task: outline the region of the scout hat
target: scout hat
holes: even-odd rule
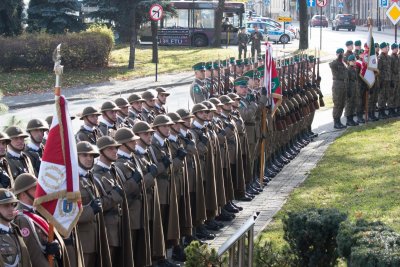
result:
[[[8,144],[12,141],[11,140],[7,134],[3,132],[0,132],[0,141],[5,141],[7,145]]]
[[[234,80],[234,85],[237,86],[247,86],[249,78],[245,76],[241,76],[243,77],[240,77]]]
[[[154,132],[154,131],[150,125],[147,122],[141,121],[137,122],[136,122],[132,128],[133,132],[136,134],[150,132]]]
[[[209,101],[203,101],[202,104],[203,104],[207,107],[209,111],[215,111],[217,110],[215,105],[211,102]]]
[[[168,96],[171,94],[169,93],[162,87],[158,87],[154,90],[158,91],[156,92],[161,95],[161,94],[164,95]]]
[[[110,111],[118,111],[121,109],[113,102],[111,101],[107,101],[103,103],[101,107],[101,112]]]
[[[171,112],[166,114],[168,115],[166,116],[169,116],[174,123],[183,123],[185,122],[177,112]]]
[[[220,95],[219,99],[221,102],[221,103],[225,105],[226,104],[231,104],[235,102],[235,101],[232,100],[229,96],[225,95],[221,96]]]
[[[28,132],[34,130],[47,130],[49,129],[48,126],[45,125],[48,124],[44,121],[39,119],[33,119],[28,122],[26,130]]]
[[[23,173],[16,177],[15,181],[14,182],[14,186],[13,191],[15,195],[17,195],[33,187],[36,187],[37,182],[37,178],[33,175],[29,173]]]
[[[104,137],[100,137],[97,141],[96,144],[99,150],[101,151],[106,148],[111,147],[118,147],[120,146],[112,137],[108,136],[102,136]]]
[[[353,41],[349,40],[351,41],[348,41],[344,44],[347,46],[353,45]]]
[[[208,100],[216,106],[223,106],[223,105],[219,99],[214,97],[212,98],[211,98]]]
[[[180,115],[182,119],[193,118],[194,116],[195,115],[191,114],[189,110],[183,109],[178,109],[176,112]]]
[[[157,99],[155,93],[153,91],[155,90],[148,90],[142,93],[142,98],[145,100],[155,100]]]
[[[1,188],[0,189],[0,204],[17,203],[18,203],[18,200],[12,192],[7,189]]]
[[[96,115],[100,116],[101,114],[97,109],[91,106],[89,106],[84,108],[82,113],[80,117],[80,121],[81,120],[85,119],[83,118],[90,115]]]
[[[22,137],[26,138],[30,136],[23,130],[20,127],[16,126],[9,126],[5,131],[7,135],[8,135],[10,139],[18,137]]]
[[[99,156],[99,152],[97,147],[86,141],[81,141],[77,143],[77,153],[80,154],[90,154],[94,156],[94,157],[98,157]]]
[[[200,62],[192,66],[192,68],[194,71],[198,71],[205,70],[205,64],[204,62]]]
[[[173,125],[174,123],[167,115],[161,114],[162,115],[157,115],[154,119],[153,123],[153,127],[166,126]]]
[[[135,94],[131,94],[128,98],[129,99],[127,99],[130,104],[134,102],[145,102],[145,101],[139,94],[133,93]]]
[[[241,99],[240,96],[235,93],[230,93],[226,96],[228,96],[233,100],[240,100]]]
[[[208,111],[208,109],[204,104],[200,103],[196,104],[192,107],[192,109],[191,113],[194,114],[201,111]]]
[[[124,144],[133,141],[139,140],[141,138],[138,136],[136,136],[132,130],[128,128],[124,127],[122,127],[117,130],[115,134],[115,140],[120,144]]]
[[[119,108],[128,107],[129,107],[129,104],[126,98],[125,98],[119,97],[121,98],[117,98],[115,101],[115,103]]]

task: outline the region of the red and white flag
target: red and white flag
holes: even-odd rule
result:
[[[72,129],[72,123],[69,115],[67,102],[64,96],[55,96],[55,111],[44,151],[40,168],[36,190],[34,205],[41,215],[45,217],[58,231],[63,237],[68,237],[76,224],[82,211],[81,198],[79,187],[79,178],[77,152],[76,145]]]
[[[282,90],[280,86],[280,83],[277,70],[276,71],[276,66],[275,62],[272,57],[273,53],[271,44],[266,41],[265,64],[264,73],[264,77],[265,87],[267,90],[268,97],[272,100],[271,102],[272,116],[278,107],[282,102]]]
[[[367,42],[367,46],[365,47],[366,51],[363,55],[364,59],[358,62],[358,64],[360,68],[360,74],[361,78],[365,81],[369,88],[372,88],[376,80],[374,71],[376,71],[378,67],[378,60],[376,54],[374,43],[374,39],[372,33],[372,27],[370,27]]]

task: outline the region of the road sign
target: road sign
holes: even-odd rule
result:
[[[315,7],[316,5],[316,0],[307,0],[307,6],[310,7]]]
[[[292,18],[290,17],[288,17],[278,16],[277,20],[280,22],[292,22]]]
[[[400,19],[400,9],[399,5],[396,2],[391,5],[391,7],[387,10],[386,14],[387,16],[391,21],[394,25],[396,25]]]
[[[379,2],[379,6],[382,8],[387,8],[389,5],[389,0],[380,0]]]
[[[326,0],[316,0],[316,5],[319,7],[325,7],[326,6],[328,1]]]
[[[160,21],[163,15],[163,9],[161,5],[157,4],[152,4],[149,11],[150,19],[154,21]]]
[[[339,2],[338,4],[338,8],[344,8],[344,6],[343,2]]]

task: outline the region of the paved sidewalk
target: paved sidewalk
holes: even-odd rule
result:
[[[261,212],[255,224],[254,231],[255,236],[259,235],[263,229],[265,229],[272,220],[273,216],[280,210],[293,190],[300,185],[307,178],[309,171],[315,167],[324,154],[325,151],[334,140],[345,132],[333,130],[333,125],[331,117],[332,108],[320,111],[317,111],[314,121],[313,127],[313,131],[320,135],[309,145],[302,149],[298,156],[287,165],[283,169],[269,184],[260,195],[256,196],[254,200],[250,202],[242,202],[238,203],[245,209],[237,214],[236,219],[228,223],[221,231],[217,232],[217,237],[209,243],[211,246],[217,249],[236,231],[241,227],[254,212]]]

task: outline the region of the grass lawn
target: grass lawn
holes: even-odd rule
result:
[[[378,122],[350,129],[330,146],[323,158],[310,173],[306,181],[298,188],[293,191],[282,210],[278,212],[273,221],[261,235],[262,240],[270,239],[280,247],[284,246],[282,219],[288,211],[296,211],[310,207],[329,208],[335,208],[347,213],[350,219],[363,218],[370,220],[381,220],[400,233],[400,207],[399,203],[400,189],[400,141],[399,137],[400,127],[399,119],[386,122]]]
[[[63,88],[108,81],[117,79],[121,80],[152,75],[155,73],[155,64],[151,63],[152,53],[151,46],[141,47],[136,50],[135,70],[131,70],[127,69],[129,54],[129,45],[118,45],[111,53],[109,67],[101,69],[72,70],[65,67],[62,79],[62,84]],[[203,61],[215,60],[219,58],[222,60],[230,56],[237,56],[237,48],[231,47],[227,48],[203,48],[181,47],[177,48],[167,47],[159,47],[159,64],[158,69],[159,73],[169,73],[186,71],[190,71],[193,64]],[[49,90],[54,86],[55,77],[53,71],[40,71],[18,70],[7,73],[0,72],[0,89],[4,95],[11,95],[44,91]]]

